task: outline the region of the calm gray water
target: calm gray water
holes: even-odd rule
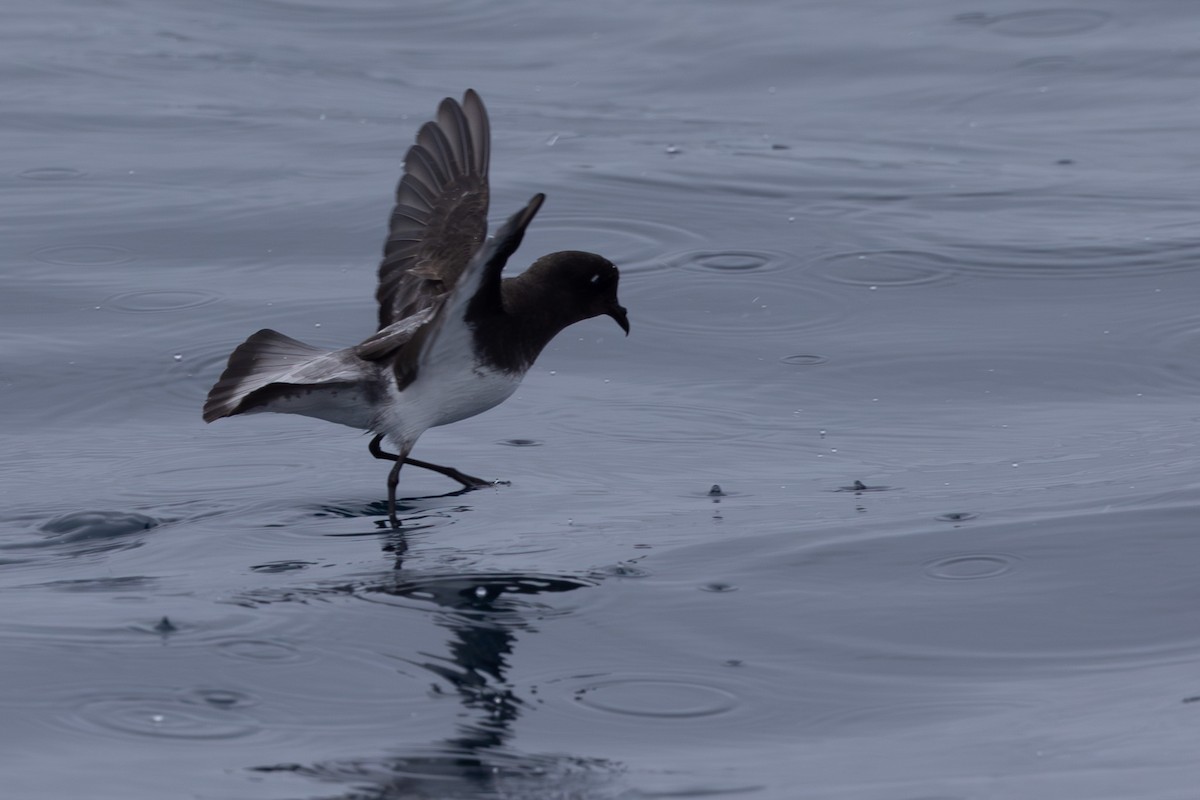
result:
[[[0,30],[4,110],[0,134],[0,422],[7,456],[0,465],[0,766],[5,797],[158,800],[165,798],[833,798],[851,800],[1193,800],[1200,784],[1200,514],[1200,150],[1200,16],[1193,0],[764,2],[388,2],[384,0],[10,0]],[[505,406],[424,437],[414,454],[512,484],[458,496],[440,476],[405,470],[403,540],[381,527],[386,471],[354,431],[307,419],[264,415],[203,425],[199,406],[232,347],[261,326],[335,348],[372,332],[374,272],[403,153],[440,98],[479,89],[494,118],[493,215],[501,219],[539,190],[549,197],[516,262],[556,249],[594,249],[620,265],[633,336],[597,319],[561,335]]]

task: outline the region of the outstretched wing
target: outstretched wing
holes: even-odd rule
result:
[[[405,172],[396,189],[396,204],[391,215],[377,291],[380,329],[430,307],[452,287],[486,237],[489,190],[490,129],[487,113],[477,93],[467,89],[461,104],[448,97],[439,106],[437,118],[423,125],[405,159]]]

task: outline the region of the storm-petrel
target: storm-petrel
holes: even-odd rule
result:
[[[405,463],[439,472],[471,488],[491,484],[453,469],[410,458],[409,454],[420,435],[429,428],[452,423],[488,410],[510,397],[543,348],[566,326],[599,315],[609,315],[629,334],[627,313],[618,300],[619,269],[600,255],[576,251],[555,252],[538,259],[522,274],[502,280],[501,272],[545,198],[541,193],[505,222],[493,239],[487,239],[488,179],[490,128],[484,105],[473,89],[466,92],[461,104],[448,97],[441,102],[436,119],[423,125],[406,156],[379,271],[377,332],[356,346],[326,352],[269,329],[259,330],[234,350],[222,375],[210,391],[202,411],[205,422],[244,413],[273,412],[300,414],[350,426],[375,434],[368,447],[373,456],[395,462],[388,477],[388,518],[398,528],[395,497],[399,473]],[[395,454],[384,452],[379,445],[385,437],[397,450]]]

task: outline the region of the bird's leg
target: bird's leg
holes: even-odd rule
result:
[[[400,470],[404,462],[403,458],[397,458],[392,468],[389,473],[387,481],[388,496],[387,503],[389,521],[393,529],[401,528],[401,525],[396,513],[396,491],[398,483]]]
[[[389,521],[394,529],[401,527],[396,512],[396,490],[398,483],[400,470],[406,460],[404,456],[385,452],[381,449],[380,444],[385,435],[377,434],[369,444],[369,452],[376,458],[395,462],[390,472],[387,480],[388,496],[388,515]]]
[[[403,462],[417,467],[436,472],[460,483],[466,488],[471,489],[481,488],[494,485],[495,483],[466,474],[456,469],[435,464],[405,456]],[[383,451],[380,445],[384,435],[378,433],[369,444],[369,451],[377,459],[397,461],[401,456]]]
[[[471,489],[481,488],[494,485],[494,481],[487,481],[464,473],[456,469],[406,457],[405,463],[441,474],[458,482],[466,488]]]
[[[385,434],[377,434],[370,442],[368,446],[370,454],[377,459],[395,461],[399,459],[397,455],[383,451],[380,446]]]

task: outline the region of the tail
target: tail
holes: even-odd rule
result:
[[[234,350],[223,373],[210,391],[203,408],[204,422],[254,411],[272,411],[301,414],[357,427],[367,427],[366,409],[362,401],[367,386],[368,374],[363,368],[363,362],[350,351],[328,351],[311,346],[269,329],[263,329],[252,335]]]

